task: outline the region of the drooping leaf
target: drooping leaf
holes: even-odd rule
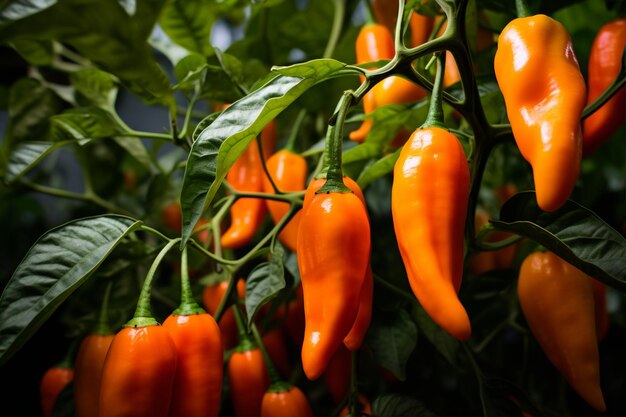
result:
[[[198,124],[194,130],[192,134],[192,141],[195,142],[199,136],[209,125],[215,121],[221,112],[215,112],[210,114],[201,120]]]
[[[453,337],[435,323],[420,305],[414,305],[413,312],[421,335],[422,333],[439,352],[450,364],[455,365],[457,361],[457,357],[460,345],[458,340]]]
[[[74,108],[55,116],[51,117],[52,131],[52,136],[54,140],[65,139],[65,140],[72,139],[78,141],[83,144],[91,140],[114,136],[123,133],[122,129],[117,125],[111,114],[106,111],[96,107],[86,107],[82,108]]]
[[[365,343],[372,352],[377,363],[390,371],[399,379],[403,381],[406,379],[406,364],[415,348],[417,341],[417,327],[405,310],[401,309],[396,309],[390,312],[378,311],[373,317],[368,331],[366,335]]]
[[[57,0],[17,0],[15,1],[9,2],[0,9],[0,25],[7,22],[23,19],[29,16],[40,12],[52,6],[57,3]]]
[[[280,245],[276,245],[273,253],[270,262],[264,262],[253,269],[246,282],[246,293],[245,302],[248,321],[248,327],[252,324],[255,316],[259,309],[270,300],[277,296],[279,292],[285,288],[286,284],[284,276],[284,271],[283,258],[284,252]]]
[[[85,98],[88,103],[98,106],[105,106],[109,108],[114,108],[117,91],[116,78],[109,73],[93,68],[85,68],[70,74],[70,81],[80,95]]]
[[[192,147],[187,163],[181,194],[181,202],[183,213],[183,244],[189,237],[205,206],[211,202],[231,166],[248,145],[261,131],[263,127],[312,86],[332,76],[345,68],[345,64],[329,59],[312,61],[281,70],[294,75],[278,75],[262,87],[236,102],[228,108],[198,136]]]
[[[158,24],[152,32],[148,40],[149,45],[161,53],[175,66],[182,59],[189,55],[189,52],[184,48],[174,43],[162,29]]]
[[[392,172],[396,162],[399,157],[401,149],[399,149],[392,153],[384,156],[364,169],[359,176],[357,182],[362,189],[366,188],[370,184],[377,179]]]
[[[41,66],[50,65],[52,62],[54,57],[53,46],[52,42],[48,41],[40,41],[24,39],[22,40],[16,40],[10,43],[13,48],[28,62],[33,65]]]
[[[145,168],[149,171],[152,169],[152,159],[148,150],[143,142],[138,138],[117,136],[113,138],[115,142],[123,148],[138,162]]]
[[[208,66],[205,58],[198,54],[193,53],[188,55],[177,63],[174,68],[174,74],[179,83],[174,86],[174,89],[186,91],[192,91],[200,82],[204,76],[207,66]]]
[[[48,231],[34,244],[16,269],[0,297],[0,364],[6,362],[34,333],[71,293],[77,289],[99,266],[124,237],[139,226],[140,222],[130,218],[114,215],[110,215],[76,220]]]
[[[626,239],[594,213],[569,199],[561,208],[553,212],[544,212],[538,207],[535,192],[521,192],[510,198],[502,207],[499,221],[489,220],[496,228],[516,233],[532,239],[589,275],[622,291],[626,291]]]
[[[212,52],[211,39],[210,39],[213,21],[217,18],[216,2],[200,0],[172,0],[167,2],[160,17],[159,22],[162,28],[172,40],[186,49],[191,52],[195,52],[203,56],[207,56]]]
[[[24,142],[20,143],[14,148],[9,157],[9,161],[7,167],[5,179],[8,183],[12,183],[21,177],[29,171],[48,155],[58,148],[73,142],[74,141],[61,141],[57,142]]]

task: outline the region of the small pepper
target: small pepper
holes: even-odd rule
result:
[[[308,400],[302,391],[298,387],[290,386],[283,390],[270,390],[264,394],[261,410],[261,417],[281,417],[286,416],[313,417],[313,413]]]
[[[44,417],[51,417],[58,397],[65,387],[72,382],[74,374],[74,369],[68,364],[62,364],[49,368],[44,374],[40,383],[40,397],[42,409],[42,413]]]

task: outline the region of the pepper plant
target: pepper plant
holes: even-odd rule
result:
[[[96,329],[110,327],[116,335],[101,369],[99,415],[205,414],[282,413],[274,397],[297,390],[301,413],[317,415],[554,415],[623,414],[626,276],[626,214],[624,14],[623,1],[421,0],[223,0],[117,0],[8,0],[0,2],[1,220],[0,368],[4,376],[25,380],[2,391],[2,415],[33,415],[41,412],[38,388],[42,375]],[[549,252],[563,271],[576,271],[577,291],[546,289],[539,307],[525,285],[518,293],[520,266],[535,252]],[[75,405],[76,387],[71,383],[52,399],[54,415],[82,415],[84,407]],[[592,353],[579,360],[600,380],[580,384],[566,365],[571,345]],[[245,386],[240,357],[258,346],[257,368],[263,382]],[[579,335],[557,321],[568,311],[587,326]],[[205,361],[190,341],[195,338],[211,347]],[[532,289],[552,284],[537,272]],[[131,356],[131,344],[141,344],[141,355]],[[575,293],[585,307],[578,309],[569,294]],[[185,369],[203,369],[192,381]],[[509,26],[523,27],[513,38]],[[158,335],[139,340],[140,332]]]

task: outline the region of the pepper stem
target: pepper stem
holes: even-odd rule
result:
[[[526,0],[517,0],[515,1],[516,5],[516,11],[518,18],[521,18],[530,16],[531,14],[530,10],[526,2]]]
[[[445,69],[446,54],[442,51],[437,51],[435,55],[437,59],[437,68],[436,75],[430,100],[428,115],[425,122],[420,128],[437,127],[447,129],[443,122],[444,117],[442,103],[442,86]]]
[[[74,359],[79,346],[79,339],[73,339],[71,343],[62,360],[54,366],[59,368],[66,369],[73,369],[74,365]]]
[[[357,358],[357,352],[351,352],[351,372],[350,391],[348,403],[349,408],[351,416],[361,416],[361,407],[358,390]]]
[[[353,94],[350,90],[344,92],[337,106],[338,109],[329,124],[328,134],[326,138],[326,145],[323,157],[327,157],[326,183],[315,193],[340,192],[352,192],[343,182],[342,161],[342,151],[343,129],[348,109],[352,102]]]
[[[284,149],[293,153],[296,153],[295,149],[295,145],[297,138],[299,132],[303,121],[306,115],[306,110],[302,109],[298,114],[294,122],[291,132]]]
[[[200,307],[193,297],[190,284],[188,270],[188,259],[187,246],[185,246],[181,254],[181,305],[172,313],[175,315],[185,315],[201,314],[207,312],[201,307]]]
[[[239,344],[236,349],[241,352],[244,352],[252,350],[256,348],[256,344],[250,337],[246,330],[246,328],[241,315],[241,312],[237,303],[232,305],[233,316],[234,315],[237,326],[239,339]]]
[[[108,307],[112,285],[112,281],[109,281],[106,286],[101,307],[99,312],[98,319],[95,326],[94,331],[93,329],[92,334],[103,335],[113,334],[108,321]]]
[[[282,380],[277,371],[272,361],[262,340],[262,338],[255,324],[252,324],[251,328],[255,340],[262,354],[265,363],[268,370],[268,375],[269,375],[271,384],[270,389],[271,391],[276,392],[286,391],[290,388],[290,384]]]
[[[158,323],[152,314],[150,304],[150,297],[152,284],[156,270],[169,250],[182,239],[180,238],[176,238],[169,241],[161,250],[153,262],[148,272],[141,291],[135,313],[132,319],[125,324],[124,327],[144,327],[158,325]]]

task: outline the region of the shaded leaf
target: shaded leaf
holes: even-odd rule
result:
[[[167,2],[160,17],[159,22],[162,28],[173,41],[192,52],[196,52],[203,56],[206,56],[212,53],[211,38],[212,22],[216,19],[216,3],[202,0],[172,0]]]
[[[621,291],[626,291],[626,239],[591,211],[569,199],[560,209],[553,212],[544,212],[537,206],[535,192],[521,192],[510,198],[501,209],[500,220],[489,220],[496,228],[516,233],[532,239],[589,275]]]
[[[422,402],[412,397],[401,394],[387,394],[377,397],[372,404],[372,415],[379,417],[405,417],[420,416],[425,417],[434,415],[431,411],[426,408]]]
[[[150,171],[152,170],[152,159],[148,150],[144,144],[140,139],[131,137],[123,137],[117,136],[113,138],[115,142],[123,148],[138,162],[143,165],[143,167]]]
[[[375,360],[378,364],[392,372],[397,378],[403,381],[406,379],[405,367],[407,362],[415,348],[417,341],[417,327],[405,310],[401,309],[397,309],[390,312],[386,312],[380,311],[372,317],[372,321],[366,336],[365,343],[372,352]]]
[[[100,106],[106,106],[113,109],[117,93],[116,78],[109,73],[93,68],[85,68],[70,74],[70,80],[76,91],[86,99],[88,103]]]
[[[430,342],[446,359],[451,364],[455,366],[460,345],[458,340],[453,337],[435,323],[420,305],[415,305],[413,312],[415,316],[420,331]]]
[[[284,71],[307,76],[292,76],[278,75],[262,87],[238,101],[221,113],[215,121],[202,131],[193,145],[188,159],[181,194],[181,202],[183,214],[183,244],[186,242],[205,206],[211,202],[231,166],[248,145],[261,131],[268,122],[276,117],[288,106],[308,89],[317,83],[329,78],[336,72],[341,71],[346,65],[337,61],[328,59],[311,61]]]
[[[174,86],[174,89],[185,90],[193,90],[205,75],[207,66],[206,59],[201,56],[201,55],[193,53],[185,57],[176,64],[174,68],[174,74],[179,83]]]
[[[114,136],[123,133],[111,115],[106,111],[96,107],[86,107],[84,108],[74,108],[51,118],[52,130],[52,137],[57,140],[62,139],[72,139],[84,143],[90,140]]]
[[[0,11],[0,24],[4,23],[8,21],[13,21],[25,18],[29,16],[40,12],[52,6],[57,3],[57,0],[15,0],[17,1],[8,2]]]
[[[249,328],[252,324],[256,314],[261,307],[272,299],[277,296],[279,292],[285,288],[286,284],[284,276],[284,270],[283,259],[284,251],[280,245],[276,245],[270,262],[264,262],[253,269],[246,281],[246,293],[245,302]]]
[[[357,182],[362,189],[366,188],[366,187],[377,179],[388,174],[393,171],[396,162],[399,157],[401,148],[393,153],[386,155],[364,169],[359,176]]]
[[[135,14],[136,10],[136,0],[117,0],[120,5],[126,12],[129,16],[133,16]]]
[[[0,297],[0,364],[6,362],[34,333],[50,316],[66,298],[82,284],[91,275],[128,233],[136,229],[142,223],[126,217],[111,215],[76,220],[48,231],[34,244],[16,269]]]
[[[44,158],[58,148],[74,141],[61,141],[59,142],[24,142],[17,145],[10,155],[5,178],[8,183],[14,182],[33,168]]]
[[[24,39],[22,40],[15,40],[9,44],[27,61],[31,64],[41,66],[49,65],[52,63],[54,56],[52,41],[40,41]]]

